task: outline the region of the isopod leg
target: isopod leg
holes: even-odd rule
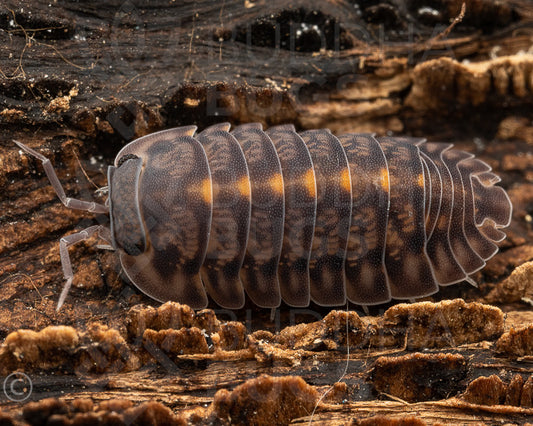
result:
[[[41,154],[18,141],[14,140],[17,145],[28,154],[36,158],[42,162],[46,174],[49,179],[51,184],[61,201],[66,207],[74,209],[87,211],[97,213],[108,213],[108,207],[104,205],[93,202],[80,200],[67,197],[60,182],[52,165],[49,159],[48,159]]]
[[[93,234],[97,232],[101,238],[108,242],[108,235],[109,233],[108,229],[101,225],[94,225],[83,230],[77,233],[60,238],[60,255],[64,277],[66,281],[59,298],[56,311],[59,311],[63,304],[70,289],[73,278],[73,273],[70,259],[68,251],[68,247],[90,238]]]

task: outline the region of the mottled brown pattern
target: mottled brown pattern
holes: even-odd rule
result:
[[[450,224],[454,201],[453,182],[449,171],[442,158],[443,153],[450,149],[452,145],[448,144],[432,143],[426,143],[421,148],[436,166],[439,171],[442,182],[442,192],[440,210],[436,218],[436,223],[431,236],[428,240],[426,250],[431,261],[436,279],[442,284],[451,284],[461,281],[467,277],[455,257],[450,244]]]
[[[387,162],[382,150],[375,138],[369,135],[348,134],[339,137],[347,156],[350,168],[352,187],[352,214],[345,269],[347,283],[346,287],[348,299],[361,304],[376,304],[389,301],[391,297],[388,280],[384,263],[386,231],[389,213],[389,176]]]
[[[222,307],[242,308],[246,293],[257,306],[276,307],[282,300],[292,306],[308,306],[310,301],[327,306],[342,305],[347,300],[362,305],[375,305],[395,299],[410,299],[434,294],[439,287],[466,279],[496,253],[494,241],[502,238],[499,228],[508,226],[511,206],[504,189],[492,186],[499,181],[486,164],[467,153],[452,149],[450,144],[426,143],[423,139],[400,137],[375,137],[370,134],[348,134],[337,137],[326,129],[298,133],[289,124],[264,131],[259,123],[241,125],[231,132],[228,124],[220,123],[196,135],[194,127],[172,129],[141,138],[122,149],[118,157],[137,155],[144,161],[138,189],[143,226],[146,230],[146,250],[136,256],[126,254],[134,241],[139,240],[138,230],[130,236],[116,235],[125,273],[142,291],[159,300],[175,300],[199,309],[207,304],[207,293]],[[119,210],[119,200],[123,198],[125,211],[117,213],[116,233],[136,231],[132,220],[131,183],[111,179],[112,213]],[[128,167],[130,160],[120,166]]]
[[[317,213],[315,221],[315,231],[312,248],[310,266],[311,290],[311,299],[316,303],[323,305],[340,305],[345,303],[346,297],[344,268],[350,223],[352,190],[349,175],[349,165],[345,153],[339,140],[328,131],[324,130],[317,130],[300,133],[306,143],[312,157],[317,183]]]
[[[199,276],[200,269],[205,257],[211,220],[212,199],[206,200],[203,185],[208,182],[210,192],[211,179],[205,151],[197,140],[189,136],[178,136],[172,140],[159,141],[155,137],[149,146],[144,145],[142,151],[136,154],[144,157],[145,167],[140,181],[139,196],[149,244],[148,250],[140,256],[130,256],[121,253],[121,261],[126,274],[138,287],[157,300],[183,300],[195,307],[204,306],[207,302],[207,297]]]
[[[454,192],[454,208],[452,212],[450,236],[452,237],[450,242],[453,251],[460,265],[467,275],[469,275],[481,269],[485,264],[482,258],[471,248],[464,230],[465,214],[465,194],[464,185],[458,167],[458,163],[473,157],[472,154],[454,150],[450,150],[443,153],[443,158],[452,176]]]
[[[283,179],[285,203],[285,212],[283,245],[278,270],[281,295],[284,301],[293,306],[309,306],[310,292],[309,263],[315,226],[315,221],[317,206],[316,178],[310,153],[303,140],[296,132],[292,125],[271,127],[267,133],[275,145],[283,172]]]
[[[212,126],[199,134],[197,138],[202,144],[206,152],[209,164],[213,186],[213,212],[210,236],[206,256],[201,269],[201,277],[207,291],[218,304],[227,308],[241,308],[245,302],[244,288],[239,277],[246,250],[250,223],[251,200],[249,172],[245,158],[239,143],[229,132],[229,125],[222,124]]]
[[[387,228],[385,259],[391,294],[392,298],[406,298],[432,294],[438,290],[438,285],[431,271],[430,263],[426,253],[426,241],[424,211],[424,191],[423,168],[420,158],[419,150],[415,145],[386,138],[378,138],[388,163],[390,180],[390,201],[389,220]]]
[[[283,188],[277,187],[274,183],[281,179],[281,165],[274,146],[271,140],[261,128],[260,124],[254,123],[240,126],[233,130],[232,134],[239,142],[243,150],[248,166],[251,185],[252,207],[247,249],[241,274],[241,278],[247,293],[255,304],[262,307],[271,307],[278,306],[281,300],[277,270],[281,252],[282,244],[284,220],[284,197]]]

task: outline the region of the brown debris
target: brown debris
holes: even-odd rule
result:
[[[220,325],[219,331],[211,335],[211,338],[216,348],[226,351],[232,351],[246,348],[247,344],[247,333],[245,325],[236,321],[232,321]]]
[[[94,405],[90,400],[82,399],[75,400],[70,403],[54,398],[50,398],[35,402],[30,402],[23,407],[23,419],[31,425],[62,424],[69,425],[73,424],[78,425],[87,424],[110,425],[124,424],[133,425],[187,425],[186,419],[174,414],[169,408],[158,402],[144,402],[135,407],[131,401],[116,399],[102,402],[98,405]]]
[[[49,326],[38,332],[31,330],[19,330],[8,335],[0,349],[0,367],[2,374],[6,375],[19,366],[23,366],[27,368],[44,368],[44,369],[56,367],[66,368],[69,364],[64,361],[68,360],[74,349],[78,344],[79,339],[77,331],[74,328],[65,326]]]
[[[515,55],[484,61],[466,64],[445,57],[427,61],[416,66],[413,71],[413,85],[410,92],[405,101],[406,105],[418,110],[438,110],[450,104],[459,104],[476,106],[485,103],[488,97],[493,94],[503,96],[509,93],[518,98],[532,95],[529,83],[533,69],[533,59],[531,55]]]
[[[525,382],[521,375],[517,374],[511,380],[509,384],[505,384],[498,376],[492,375],[489,377],[479,377],[470,383],[462,397],[466,401],[473,404],[482,405],[502,405],[519,406],[525,408],[529,408],[533,406],[533,376],[530,376]]]
[[[150,329],[158,331],[168,329],[179,329],[183,327],[191,327],[195,325],[195,312],[187,305],[183,305],[173,302],[168,302],[157,308],[149,306],[137,305],[131,308],[128,314],[126,321],[129,339],[133,339],[137,337],[143,336],[145,330]]]
[[[516,329],[512,328],[498,339],[495,344],[495,349],[497,352],[504,353],[510,356],[517,357],[528,356],[533,355],[533,324]]]
[[[143,343],[151,342],[168,352],[179,354],[206,353],[216,350],[230,351],[244,349],[247,345],[247,337],[246,328],[242,323],[234,322],[220,323],[212,309],[205,309],[195,313],[189,306],[172,302],[168,302],[157,308],[138,305],[131,308],[126,321],[129,339],[133,340],[143,335]],[[206,337],[212,340],[213,348],[209,348]]]
[[[44,114],[57,114],[65,112],[69,110],[70,106],[70,100],[71,100],[70,96],[62,96],[51,100],[44,110]]]
[[[517,302],[525,300],[533,300],[533,261],[531,261],[523,264],[514,269],[510,276],[500,283],[487,295],[486,300],[490,303],[508,303]]]
[[[211,413],[210,418],[229,422],[236,425],[261,424],[277,424],[281,425],[290,423],[292,419],[311,414],[318,400],[318,392],[301,378],[292,376],[276,377],[262,375],[257,378],[248,380],[231,391],[224,389],[218,391],[215,395],[212,405],[209,409]]]
[[[88,324],[86,331],[78,331],[70,327],[48,327],[39,332],[28,330],[20,330],[9,335],[0,349],[0,357],[6,372],[20,368],[33,369],[40,363],[40,368],[68,367],[80,373],[102,373],[134,371],[158,357],[158,350],[172,356],[210,354],[217,360],[234,359],[238,356],[248,359],[255,358],[260,364],[278,360],[287,365],[297,365],[314,353],[330,351],[360,350],[408,347],[412,349],[451,347],[488,340],[500,335],[502,330],[502,313],[496,308],[476,303],[468,304],[459,299],[434,303],[426,302],[396,305],[388,310],[380,317],[359,317],[356,312],[332,311],[319,321],[286,327],[276,334],[261,329],[249,335],[244,324],[236,321],[224,323],[219,321],[213,310],[207,309],[196,313],[188,306],[170,302],[156,308],[137,305],[130,309],[126,321],[127,339],[116,329],[98,322]],[[66,365],[63,358],[68,353],[72,364]],[[236,351],[246,351],[239,356]]]
[[[248,380],[231,391],[224,389],[217,392],[210,406],[206,409],[201,408],[186,410],[179,414],[175,414],[167,407],[159,402],[151,401],[138,404],[126,399],[110,399],[97,404],[90,399],[80,398],[69,401],[50,397],[37,402],[29,402],[23,407],[22,416],[26,422],[32,425],[59,424],[90,424],[111,425],[115,424],[148,425],[183,425],[192,423],[217,424],[221,422],[230,424],[289,424],[293,419],[310,414],[316,406],[319,395],[315,388],[307,384],[302,378],[293,376],[277,377],[263,376]],[[6,416],[6,422],[12,421],[12,417]]]
[[[336,382],[331,385],[316,389],[321,393],[322,397],[321,402],[331,404],[339,404],[348,401],[350,396],[350,389],[345,382]]]
[[[507,387],[497,375],[492,375],[489,377],[480,377],[472,381],[469,385],[463,397],[466,401],[474,404],[485,405],[495,405],[505,403]]]
[[[0,411],[0,424],[4,426],[13,426],[16,424],[15,421],[12,417],[12,416],[6,413],[4,413]]]
[[[384,327],[401,334],[405,336],[407,346],[414,349],[425,348],[454,346],[486,340],[491,340],[501,335],[503,331],[504,316],[499,308],[475,302],[467,303],[461,299],[442,301],[438,303],[424,302],[409,304],[398,304],[388,309],[383,316]]]
[[[141,366],[141,362],[137,355],[131,350],[122,336],[118,331],[100,323],[94,323],[89,326],[87,336],[90,340],[80,348],[80,356],[77,369],[77,373],[96,373],[128,371],[132,371],[137,369]]]
[[[0,117],[7,122],[15,122],[23,118],[24,118],[25,114],[24,111],[23,111],[13,108],[12,109],[4,108],[0,113]]]
[[[416,353],[395,357],[381,357],[376,360],[370,377],[374,387],[377,392],[393,395],[408,402],[414,402],[446,398],[458,391],[460,381],[466,377],[467,369],[467,361],[461,354],[428,354]]]
[[[395,305],[387,310],[382,317],[360,317],[354,312],[332,311],[321,321],[287,327],[276,336],[272,336],[273,341],[287,348],[317,351],[324,350],[335,350],[345,348],[348,342],[351,349],[370,347],[377,348],[406,346],[412,349],[451,347],[493,339],[503,332],[503,314],[498,308],[478,303],[466,303],[462,298],[435,303],[427,302]],[[266,335],[262,338],[268,341],[270,336]],[[350,330],[347,338],[346,329]]]
[[[68,404],[65,401],[54,398],[47,398],[37,402],[30,402],[25,405],[22,412],[23,418],[32,425],[45,425],[50,417],[54,415],[66,415],[69,410]]]
[[[524,384],[522,388],[521,396],[520,400],[520,404],[522,407],[529,408],[533,407],[533,376],[530,376]]]
[[[531,120],[525,117],[513,116],[504,118],[500,123],[497,134],[496,136],[500,139],[505,140],[517,139],[518,140],[523,140],[530,144],[533,144],[533,125],[531,125]]]
[[[200,329],[195,327],[187,328],[184,327],[179,330],[169,329],[158,331],[150,329],[145,330],[143,337],[143,346],[148,347],[151,343],[169,354],[177,355],[203,353],[209,353],[209,348],[205,336]]]
[[[505,405],[519,406],[521,403],[521,395],[524,383],[524,380],[520,374],[516,374],[511,380],[507,388],[507,391],[505,399]]]
[[[415,416],[406,416],[398,418],[381,415],[378,415],[363,419],[356,419],[352,421],[351,425],[364,426],[424,426],[428,424],[428,423],[421,419]]]
[[[302,350],[298,349],[294,350],[290,348],[260,339],[256,339],[253,335],[249,335],[247,341],[248,353],[252,355],[258,363],[272,363],[274,360],[283,362],[287,365],[298,365],[302,357]]]
[[[333,310],[320,321],[308,324],[300,324],[284,328],[275,339],[276,342],[288,348],[296,349],[317,350],[336,350],[345,347],[349,344],[352,347],[356,347],[369,340],[365,334],[365,325],[359,316],[354,312],[338,311]],[[350,330],[347,336],[346,330]]]

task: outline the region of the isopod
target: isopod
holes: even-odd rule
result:
[[[19,147],[41,161],[55,191],[67,207],[98,213],[109,213],[110,227],[96,225],[60,239],[61,261],[66,282],[57,305],[62,306],[73,279],[68,247],[96,233],[118,252],[124,273],[142,292],[159,301],[178,301],[199,310],[208,304],[208,295],[222,308],[241,308],[246,295],[259,307],[274,308],[283,301],[292,306],[306,307],[311,301],[324,306],[344,305],[347,301],[364,306],[379,304],[395,299],[412,299],[431,295],[443,286],[466,280],[499,250],[495,243],[506,238],[501,229],[510,224],[512,205],[504,189],[496,185],[500,180],[486,163],[447,144],[406,137],[378,137],[371,134],[348,134],[336,136],[326,129],[297,132],[292,125],[275,126],[265,131],[256,123],[241,125],[231,131],[228,123],[214,125],[197,134],[195,126],[179,127],[140,137],[123,147],[108,170],[109,195],[105,205],[67,198],[48,158],[18,142]]]

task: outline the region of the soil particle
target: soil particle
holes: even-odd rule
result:
[[[383,316],[384,326],[393,329],[400,330],[404,327],[408,348],[423,348],[453,346],[493,339],[501,335],[503,331],[504,317],[502,311],[495,307],[475,302],[467,303],[461,299],[447,300],[438,303],[424,302],[409,304],[398,304],[388,309]]]
[[[49,326],[38,332],[31,330],[19,330],[8,335],[0,350],[0,368],[3,374],[7,375],[16,368],[22,366],[26,368],[43,368],[66,367],[65,360],[69,358],[79,341],[79,337],[77,332],[74,328],[66,326]]]
[[[473,404],[482,405],[502,405],[519,406],[525,408],[529,408],[533,406],[533,376],[531,376],[524,382],[522,375],[516,374],[507,385],[498,376],[494,375],[487,377],[479,377],[470,383],[462,397],[466,401]]]
[[[505,400],[507,387],[498,376],[492,375],[489,377],[479,377],[470,383],[463,397],[467,401],[474,404],[487,405],[493,405],[502,404]]]
[[[504,353],[509,356],[516,357],[530,356],[533,355],[533,324],[532,324],[519,328],[512,328],[498,339],[495,344],[495,350],[500,353]]]
[[[274,377],[263,375],[257,378],[249,380],[238,386],[232,391],[222,389],[215,394],[213,403],[210,409],[212,418],[230,422],[236,425],[261,424],[288,424],[292,419],[308,415],[312,412],[318,399],[318,392],[300,377],[289,376],[281,377]]]
[[[350,424],[358,426],[424,426],[428,424],[428,423],[421,419],[415,416],[408,416],[397,418],[387,416],[383,415],[377,415],[364,419],[356,419]],[[435,426],[439,423],[434,423]]]
[[[518,302],[526,300],[533,300],[533,261],[531,261],[523,264],[514,269],[510,276],[500,283],[487,295],[486,300],[489,303],[507,303]]]
[[[158,347],[168,354],[179,355],[185,354],[208,353],[209,349],[204,335],[201,330],[195,327],[187,328],[184,327],[179,330],[168,329],[166,330],[156,331],[149,329],[145,330],[143,337],[143,346],[147,347],[148,345],[152,344]]]
[[[49,398],[36,402],[31,402],[25,405],[23,411],[23,419],[32,426],[51,425],[83,425],[87,424],[110,425],[126,424],[131,425],[187,425],[185,419],[176,415],[168,408],[158,402],[147,402],[134,406],[130,401],[122,400],[115,400],[105,401],[96,406],[88,403],[75,400],[70,404],[65,401],[53,398]]]
[[[139,358],[128,345],[119,331],[99,323],[94,323],[89,326],[88,331],[84,337],[84,343],[79,349],[79,358],[76,372],[80,374],[93,373],[106,373],[137,370],[141,366],[141,362]]]
[[[467,361],[461,354],[429,354],[415,353],[396,357],[381,357],[376,360],[373,370],[370,376],[376,392],[393,395],[408,402],[413,402],[440,399],[451,396],[459,390],[460,382],[466,377],[467,369]]]

